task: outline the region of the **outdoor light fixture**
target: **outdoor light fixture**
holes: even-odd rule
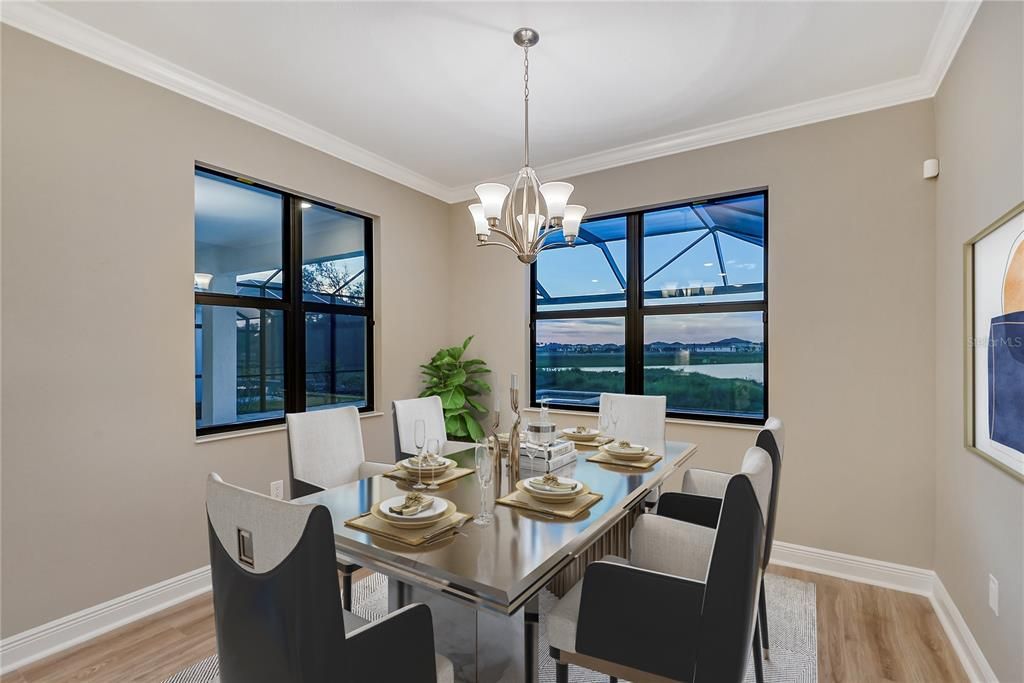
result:
[[[553,246],[574,246],[586,208],[582,206],[567,204],[574,187],[567,182],[551,182],[542,184],[529,162],[529,67],[528,50],[539,42],[539,33],[531,28],[519,28],[513,34],[513,41],[524,50],[524,165],[518,172],[511,187],[498,183],[482,183],[474,188],[481,202],[469,206],[474,222],[478,246],[497,245],[513,251],[521,262],[528,264],[535,262],[540,251]],[[563,241],[547,241],[548,237],[558,232],[562,233]],[[496,233],[499,239],[490,242],[491,233]]]
[[[211,284],[213,277],[213,275],[209,273],[198,273],[194,273],[194,288],[200,290],[208,290]]]

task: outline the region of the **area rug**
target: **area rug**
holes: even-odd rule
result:
[[[764,662],[765,683],[817,683],[817,646],[816,597],[814,584],[771,574],[765,576],[769,630],[771,641],[771,658]],[[353,612],[370,621],[378,620],[387,614],[387,579],[384,575],[374,574],[355,583],[353,587]],[[553,683],[555,679],[555,665],[548,653],[545,615],[558,599],[545,590],[541,595],[541,621],[539,643],[540,682]],[[167,679],[164,683],[218,683],[217,656],[212,656]],[[607,683],[608,677],[588,670],[570,666],[570,679],[571,683]],[[745,680],[754,683],[753,669],[749,664]]]

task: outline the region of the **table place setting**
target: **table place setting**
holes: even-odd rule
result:
[[[542,476],[531,477],[516,482],[515,489],[505,496],[498,499],[496,503],[565,519],[574,519],[602,499],[602,494],[593,492],[586,484],[573,479],[548,473]]]
[[[646,470],[650,468],[662,459],[661,455],[656,454],[648,447],[641,444],[633,444],[628,441],[621,440],[607,443],[598,448],[598,453],[587,458],[587,461],[608,465]]]
[[[369,511],[345,522],[347,526],[393,541],[415,547],[426,544],[454,533],[473,516],[458,511],[454,503],[443,498],[426,495],[417,491],[401,496],[396,496],[374,504]]]
[[[603,435],[600,429],[588,428],[582,425],[561,430],[562,437],[577,444],[579,446],[584,447],[597,448],[614,441],[614,437]]]
[[[395,469],[384,474],[385,477],[412,485],[416,489],[428,489],[435,490],[441,486],[468,475],[475,471],[471,468],[459,467],[453,459],[425,454],[420,456],[413,456],[402,460],[398,462]]]

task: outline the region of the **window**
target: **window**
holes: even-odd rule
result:
[[[372,331],[371,264],[372,220],[295,194],[260,185],[250,180],[197,167],[195,174],[195,374],[196,432],[202,434],[283,422],[285,413],[335,406],[355,406],[362,410],[372,409]]]
[[[547,398],[552,405],[596,411],[602,391],[666,396],[669,416],[755,424],[765,421],[767,413],[767,192],[763,190],[681,203],[673,206],[592,219],[582,224],[576,247],[556,246],[542,253],[532,269],[535,294],[531,312],[533,404]]]

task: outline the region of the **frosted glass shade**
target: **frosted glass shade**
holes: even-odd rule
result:
[[[481,202],[483,209],[484,215],[486,219],[497,219],[500,217],[503,204],[505,199],[510,191],[509,187],[505,185],[497,183],[484,183],[476,186],[475,190]]]
[[[194,288],[200,290],[208,290],[211,284],[213,277],[213,275],[209,273],[194,273]]]
[[[540,191],[544,198],[548,213],[551,218],[560,218],[564,217],[566,205],[574,188],[572,184],[564,182],[549,182],[540,185]]]
[[[545,216],[533,213],[529,214],[527,228],[528,238],[531,242],[535,238],[540,227],[544,225],[545,220]],[[521,228],[524,224],[523,215],[519,214],[516,219]]]
[[[477,203],[469,206],[469,210],[473,217],[475,226],[475,233],[479,236],[485,236],[489,235],[490,229],[487,223],[482,204]]]
[[[586,212],[586,207],[578,205],[566,205],[562,225],[564,238],[574,238],[578,236],[581,222]]]

